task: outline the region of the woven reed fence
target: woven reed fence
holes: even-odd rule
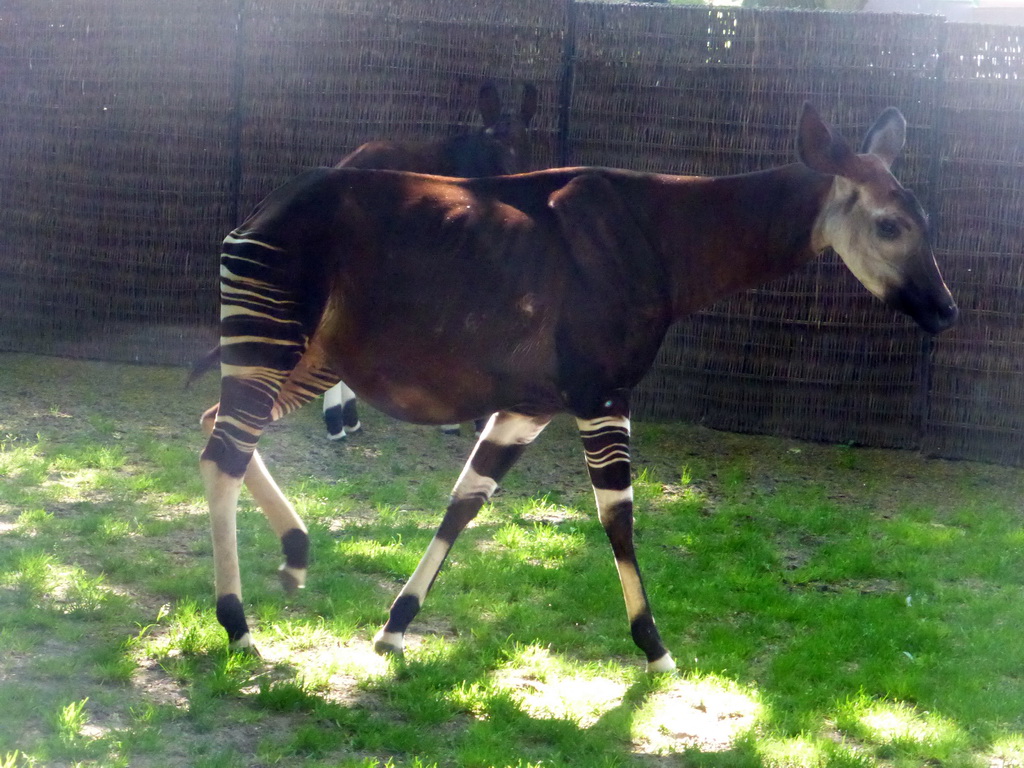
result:
[[[937,254],[964,313],[959,328],[933,341],[870,297],[831,255],[799,273],[718,304],[674,329],[655,368],[636,394],[640,418],[690,420],[719,428],[925,450],[931,454],[1024,463],[1024,303],[1024,59],[1021,29],[946,24],[936,17],[608,5],[554,0],[164,0],[5,0],[0,24],[0,349],[171,364],[187,363],[215,341],[217,252],[222,236],[267,192],[306,166],[331,164],[357,145],[373,138],[429,140],[477,123],[476,92],[485,78],[496,82],[510,107],[527,79],[539,85],[542,100],[535,124],[534,165],[595,164],[671,172],[719,174],[747,171],[792,161],[795,119],[803,99],[809,99],[853,141],[883,108],[896,104],[909,120],[908,150],[896,172],[934,214]]]

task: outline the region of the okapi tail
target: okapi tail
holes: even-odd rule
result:
[[[219,344],[206,353],[192,365],[184,387],[188,389],[196,380],[200,378],[221,362],[221,348]]]

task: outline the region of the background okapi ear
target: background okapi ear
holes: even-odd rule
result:
[[[810,102],[805,102],[799,120],[797,140],[797,150],[799,159],[807,166],[821,173],[832,175],[847,175],[851,168],[850,164],[855,156],[847,143],[833,132]]]
[[[484,128],[491,128],[497,123],[501,116],[501,100],[496,87],[493,83],[487,82],[482,85],[479,93],[478,102],[478,106],[482,117]]]
[[[866,135],[861,150],[861,154],[872,154],[883,160],[887,167],[891,167],[893,163],[905,144],[907,123],[900,111],[894,107],[888,107],[877,119]]]
[[[524,127],[528,125],[536,113],[538,105],[538,91],[535,85],[530,82],[526,82],[523,87],[523,94],[520,112],[520,119]]]

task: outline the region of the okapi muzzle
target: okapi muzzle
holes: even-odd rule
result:
[[[909,276],[902,284],[892,289],[885,297],[885,302],[893,308],[909,316],[925,331],[931,334],[937,334],[950,328],[958,320],[959,310],[946,285],[939,280],[937,286],[931,274]]]

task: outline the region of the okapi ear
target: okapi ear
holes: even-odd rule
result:
[[[538,105],[538,91],[535,85],[530,82],[526,82],[523,87],[523,96],[520,111],[520,119],[523,125],[527,126],[536,113]]]
[[[501,100],[496,87],[492,82],[486,82],[481,87],[478,100],[478,107],[482,117],[484,126],[489,128],[495,125],[501,117]]]
[[[818,112],[809,102],[805,101],[799,121],[797,143],[798,158],[807,166],[821,173],[832,175],[842,175],[850,169],[850,162],[855,158],[854,154],[846,142],[834,133],[829,125],[825,123]]]
[[[861,154],[873,154],[882,160],[890,168],[905,144],[906,134],[906,120],[896,107],[888,107],[877,119],[866,135],[861,150]]]

